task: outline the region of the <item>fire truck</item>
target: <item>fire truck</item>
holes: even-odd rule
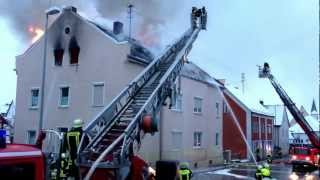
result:
[[[124,89],[83,129],[83,134],[79,145],[78,152],[77,165],[80,170],[80,175],[81,179],[107,179],[112,180],[121,179],[125,179],[129,176],[133,179],[138,176],[143,176],[146,169],[140,166],[148,165],[144,161],[135,155],[138,151],[142,140],[146,133],[153,133],[157,131],[157,121],[156,117],[162,105],[164,105],[167,98],[171,99],[171,104],[174,103],[174,90],[173,86],[183,66],[187,61],[186,57],[192,48],[192,46],[200,31],[206,29],[207,17],[207,13],[205,7],[199,8],[193,7],[190,18],[191,20],[191,26],[182,36],[169,46],[156,58]],[[9,144],[4,148],[0,149],[0,170],[1,180],[5,174],[6,179],[23,179],[19,176],[28,177],[31,179],[50,179],[49,169],[53,163],[58,165],[56,169],[59,169],[59,162],[62,158],[60,154],[45,153],[40,149],[45,136],[40,134],[36,146],[19,144]],[[176,173],[176,162],[163,162],[159,161],[157,164],[157,179],[168,179],[169,172]],[[55,132],[59,140],[63,141],[63,133]],[[45,130],[46,134],[54,132]]]
[[[264,63],[263,68],[259,67],[259,78],[268,78],[277,93],[296,121],[301,127],[304,131],[308,137],[311,143],[311,146],[292,146],[290,149],[291,158],[290,161],[293,165],[293,169],[297,169],[301,167],[319,167],[319,158],[320,148],[319,137],[309,124],[303,115],[299,110],[295,104],[276,80],[274,76],[271,74],[270,67],[268,63]]]

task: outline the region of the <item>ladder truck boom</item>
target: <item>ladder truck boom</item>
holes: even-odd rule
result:
[[[311,143],[315,148],[320,149],[319,138],[315,131],[312,128],[306,120],[303,115],[296,106],[295,104],[287,94],[280,84],[276,81],[275,77],[271,74],[270,68],[268,63],[264,63],[263,69],[259,67],[259,77],[262,78],[268,78],[277,93],[296,121],[301,127],[307,135]]]
[[[207,15],[205,8],[198,9],[193,6],[191,16],[191,28],[184,33],[183,35],[156,58],[125,88],[112,100],[110,104],[105,107],[84,129],[84,134],[81,139],[78,151],[78,158],[80,167],[86,167],[88,171],[85,174],[85,179],[90,179],[94,173],[96,169],[107,169],[112,171],[117,175],[116,179],[122,179],[125,177],[121,173],[121,168],[130,165],[130,159],[134,152],[134,144],[139,146],[145,133],[142,127],[142,123],[145,116],[152,117],[153,125],[156,120],[156,114],[158,113],[166,98],[171,96],[172,87],[186,60],[186,56],[190,51],[201,29],[206,29]],[[151,130],[156,131],[156,127]]]

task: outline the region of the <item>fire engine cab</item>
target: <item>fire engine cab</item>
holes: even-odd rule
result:
[[[28,179],[41,180],[45,179],[45,171],[44,173],[45,165],[45,160],[42,150],[32,145],[20,144],[6,144],[5,139],[5,133],[0,133],[3,137],[0,137],[0,169],[1,179]]]
[[[318,149],[311,146],[308,146],[305,145],[301,146],[295,146],[291,147],[290,152],[291,157],[290,161],[293,166],[293,169],[297,169],[301,167],[316,167],[318,166],[319,158],[318,153],[319,155]]]

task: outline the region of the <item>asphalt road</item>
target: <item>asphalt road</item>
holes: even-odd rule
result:
[[[213,171],[208,171],[199,173],[195,173],[193,178],[191,179],[194,180],[227,180],[246,179],[250,180],[250,179],[254,180],[255,170],[256,172],[256,167],[252,164],[240,164],[230,168],[229,168]],[[290,164],[280,163],[276,163],[278,164],[272,164],[271,167],[271,172],[272,178],[279,180],[298,180],[302,179],[309,180],[320,180],[320,178],[317,171],[305,169],[301,170],[298,171],[300,172],[293,172]]]

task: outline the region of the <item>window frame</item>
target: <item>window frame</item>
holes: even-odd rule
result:
[[[91,101],[92,107],[102,107],[104,106],[105,98],[105,83],[103,82],[93,82],[92,85],[92,94]],[[94,99],[95,95],[94,92],[95,92],[94,90],[95,86],[101,86],[101,85],[103,86],[102,93],[102,103],[99,105],[95,104]]]
[[[198,96],[194,96],[196,97],[193,97],[193,113],[196,114],[202,114],[203,112],[203,98]],[[196,106],[196,100],[200,100],[200,108],[198,108]],[[199,110],[200,109],[200,112]]]
[[[33,129],[29,129],[28,131],[27,129],[27,133],[26,131],[27,135],[26,144],[35,144],[36,143],[36,139],[37,131]],[[32,143],[30,143],[30,132],[33,132],[34,134],[34,142]]]
[[[216,118],[220,118],[220,114],[219,116],[220,112],[220,103],[218,102],[215,103],[216,111]]]
[[[66,85],[60,85],[59,88],[59,96],[58,103],[58,107],[62,108],[66,108],[70,106],[70,99],[71,95],[70,86]],[[61,104],[62,100],[61,102],[62,98],[62,89],[64,88],[68,88],[68,103],[65,105],[63,105]]]
[[[215,135],[215,145],[218,146],[219,146],[220,142],[219,144],[220,140],[219,142],[220,139],[220,136],[219,132],[216,132]]]
[[[202,148],[203,136],[203,132],[201,131],[195,131],[193,134],[193,148]],[[197,135],[201,135],[199,136],[200,138],[198,139]]]
[[[29,104],[29,108],[32,109],[38,109],[39,108],[40,96],[40,88],[38,87],[32,87],[30,90],[31,96],[29,102],[30,100]],[[32,105],[33,93],[34,90],[38,90],[38,94],[37,105],[35,106]]]

